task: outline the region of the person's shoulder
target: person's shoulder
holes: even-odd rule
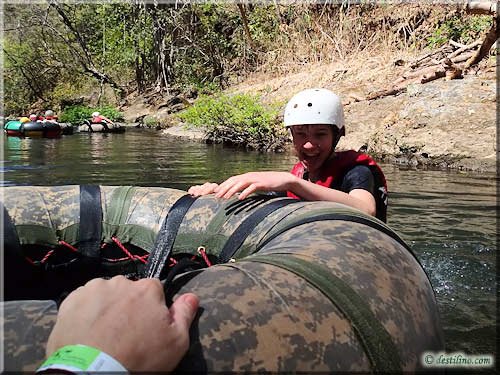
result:
[[[354,165],[346,171],[346,175],[351,174],[370,174],[372,173],[370,167],[366,165]]]

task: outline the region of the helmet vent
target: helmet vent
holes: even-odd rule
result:
[[[293,108],[297,108],[298,106],[297,102],[296,105],[295,103]]]
[[[308,103],[307,105],[308,107],[312,107],[312,103]]]

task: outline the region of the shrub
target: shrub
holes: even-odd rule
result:
[[[104,116],[108,118],[113,121],[123,121],[123,114],[114,108],[109,106],[105,106],[96,108],[92,108],[85,106],[78,105],[66,107],[59,117],[59,122],[67,122],[75,124],[81,124],[86,120],[90,119],[93,112],[98,111]]]
[[[448,42],[450,38],[458,42],[467,44],[479,38],[480,34],[491,27],[492,23],[491,17],[487,16],[477,16],[466,19],[456,16],[446,21],[437,28],[431,36],[427,38],[427,43],[430,47],[434,48]]]
[[[281,124],[278,104],[267,107],[260,103],[259,97],[239,94],[237,95],[219,95],[214,97],[202,96],[197,100],[195,104],[179,114],[180,119],[192,126],[207,128],[207,140],[211,142],[242,146],[248,149],[253,149],[261,151],[281,151],[288,138],[286,131]]]

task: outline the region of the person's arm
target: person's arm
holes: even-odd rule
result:
[[[289,190],[298,196],[305,200],[317,200],[337,202],[360,210],[370,215],[375,216],[376,214],[376,205],[374,196],[366,190],[362,189],[354,189],[347,193],[334,189],[328,187],[324,187],[302,179],[297,178]]]
[[[339,190],[321,186],[297,177],[287,172],[251,172],[231,177],[219,185],[212,183],[207,183],[199,187],[193,187],[188,191],[195,196],[215,193],[215,197],[228,199],[240,191],[239,200],[244,199],[256,191],[277,191],[284,192],[289,191],[305,200],[312,201],[331,201],[347,205],[351,207],[356,208],[370,215],[375,215],[376,211],[375,199],[371,193],[362,189],[353,189],[349,193],[345,193]]]
[[[192,294],[185,294],[178,297],[170,308],[166,307],[163,287],[158,279],[143,279],[136,281],[129,280],[122,276],[117,276],[109,280],[97,279],[89,281],[86,285],[75,290],[62,303],[59,310],[56,323],[48,339],[46,350],[48,356],[57,350],[72,345],[84,345],[102,351],[116,360],[129,371],[141,371],[148,372],[159,371],[168,372],[174,369],[187,351],[189,344],[188,332],[198,307],[198,298]]]
[[[112,125],[114,125],[114,122],[113,121],[106,117],[101,115],[101,118]]]
[[[330,201],[344,204],[362,211],[370,215],[376,215],[376,205],[374,197],[369,191],[356,188],[346,193],[339,190],[321,186],[311,182],[299,178],[287,172],[271,172],[251,172],[230,177],[219,185],[214,183],[205,183],[204,185],[191,187],[188,192],[193,195],[197,196],[215,193],[215,197],[228,199],[240,191],[239,200],[244,199],[256,191],[277,191],[284,192],[289,191],[305,200],[314,201]]]

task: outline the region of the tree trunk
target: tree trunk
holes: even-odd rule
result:
[[[255,50],[254,45],[253,39],[252,39],[248,25],[248,21],[243,3],[237,2],[237,6],[240,12],[241,17],[243,24],[246,37],[248,41],[249,45],[252,50]]]
[[[144,55],[141,50],[139,41],[142,36],[142,33],[137,33],[134,37],[133,43],[134,49],[134,62],[135,78],[137,89],[139,93],[143,93],[145,89],[144,64]],[[137,4],[134,8],[133,13],[133,19],[137,20],[137,24],[139,25],[139,29],[142,30],[141,19],[141,4]]]
[[[496,19],[494,19],[493,24],[480,47],[476,52],[464,65],[464,69],[467,69],[474,65],[478,64],[485,56],[487,56],[492,46],[499,37],[499,31],[497,25]]]
[[[167,33],[167,22],[164,16],[160,11],[170,6],[167,4],[147,4],[145,8],[150,10],[150,14],[153,24],[153,51],[154,55],[153,64],[153,70],[156,82],[155,84],[157,92],[167,88],[168,90],[169,82],[168,68],[169,64],[167,58],[168,54],[165,41]]]

